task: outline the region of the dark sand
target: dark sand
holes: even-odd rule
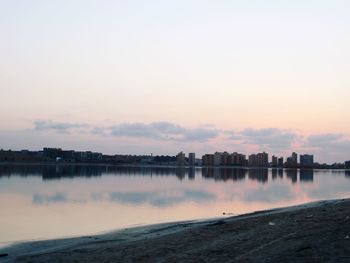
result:
[[[28,255],[16,256],[0,258],[0,262],[9,260],[19,262],[127,262],[350,262],[350,199],[342,199],[313,203],[294,207],[258,212],[240,216],[200,222],[188,222],[165,224],[129,229],[105,235],[80,238],[88,241],[62,246]]]

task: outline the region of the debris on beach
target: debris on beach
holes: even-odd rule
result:
[[[348,234],[347,236],[346,234],[345,239],[349,239],[350,238]]]
[[[234,215],[236,214],[230,212],[226,213],[228,212],[223,212],[223,215]]]
[[[313,215],[307,215],[306,218],[313,218]]]
[[[275,226],[276,224],[273,222],[269,222],[270,227],[271,226]]]

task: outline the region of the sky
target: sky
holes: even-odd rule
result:
[[[214,1],[196,0],[162,1],[158,0],[102,1],[77,0],[73,1],[21,1],[0,0],[0,148],[17,150],[22,149],[37,150],[47,146],[68,149],[100,151],[109,154],[164,154],[175,155],[178,151],[196,152],[197,156],[216,151],[242,152],[246,154],[262,151],[286,157],[293,151],[315,154],[315,162],[342,162],[350,159],[350,120],[348,116],[350,91],[350,2],[346,0],[320,0]]]

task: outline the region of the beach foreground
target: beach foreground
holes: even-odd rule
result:
[[[164,224],[127,229],[108,234],[61,240],[35,242],[17,246],[8,250],[8,255],[0,258],[0,262],[109,262],[229,262],[350,262],[350,199],[343,199],[318,202],[297,206],[258,212],[240,216],[206,221],[194,221]]]

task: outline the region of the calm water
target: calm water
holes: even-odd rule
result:
[[[264,209],[293,205],[318,200],[350,197],[350,171],[251,169],[240,169],[198,168],[194,169],[158,168],[86,166],[0,166],[0,245],[22,240],[42,239],[91,234],[120,228],[133,225],[202,218],[219,217],[225,212],[239,214]]]

